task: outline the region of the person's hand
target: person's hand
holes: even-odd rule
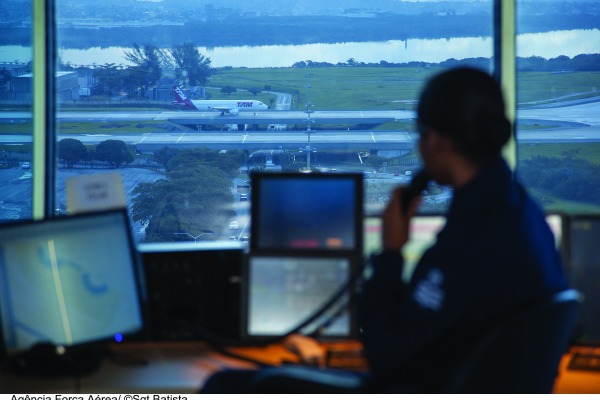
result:
[[[406,213],[402,213],[401,202],[401,197],[405,187],[399,187],[392,192],[392,196],[385,209],[383,215],[383,228],[382,232],[383,238],[383,246],[384,250],[395,250],[399,251],[406,243],[409,237],[409,227],[410,219],[415,215],[421,200],[421,196],[416,197],[409,206]]]

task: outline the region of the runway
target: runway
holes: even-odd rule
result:
[[[168,112],[164,111],[118,112],[58,112],[58,121],[94,121],[98,122],[162,120],[179,123],[203,125],[243,125],[252,130],[240,131],[218,131],[214,130],[165,133],[152,133],[86,134],[85,132],[65,134],[58,133],[58,139],[75,138],[86,144],[95,144],[108,139],[121,140],[128,144],[136,145],[139,151],[148,151],[165,146],[186,147],[199,146],[216,149],[294,149],[305,148],[308,144],[308,134],[302,131],[269,131],[255,128],[259,126],[305,124],[309,114],[299,111],[282,111],[271,110],[255,113],[241,113],[236,116],[222,116],[214,112]],[[411,150],[418,136],[414,132],[386,130],[361,129],[357,130],[327,129],[328,124],[340,125],[373,124],[395,121],[412,121],[415,117],[415,111],[316,111],[310,114],[312,127],[324,127],[310,134],[310,146],[319,149],[343,149],[350,148],[378,150],[390,149],[399,150]],[[600,101],[561,107],[517,110],[518,142],[527,143],[565,143],[600,142]],[[0,122],[4,123],[29,121],[32,113],[22,112],[0,112]],[[31,135],[1,135],[1,142],[10,144],[31,143]]]

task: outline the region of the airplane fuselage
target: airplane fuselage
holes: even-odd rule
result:
[[[237,115],[241,111],[254,111],[267,110],[268,106],[261,101],[255,100],[192,100],[186,96],[184,92],[179,87],[175,86],[174,89],[176,101],[172,103],[183,108],[201,111],[218,111],[223,115],[226,113],[233,115]]]
[[[240,111],[257,111],[269,109],[263,102],[255,100],[191,100],[192,104],[200,111],[204,111],[213,110],[220,111],[224,109],[232,110],[236,109]]]

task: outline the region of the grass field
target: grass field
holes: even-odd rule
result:
[[[517,98],[520,105],[527,105],[528,103],[545,104],[550,103],[555,100],[572,100],[600,96],[600,72],[578,72],[577,71],[560,73],[546,72],[522,72],[518,74],[517,85]]]
[[[242,68],[220,71],[211,77],[209,85],[218,87],[229,86],[247,89],[253,87],[263,88],[270,87],[272,91],[285,92],[294,95],[293,109],[304,109],[308,99],[315,110],[344,110],[413,109],[424,82],[432,75],[441,70],[436,68],[380,67],[341,67],[287,68]]]
[[[253,87],[263,88],[269,85],[273,90],[295,94],[295,107],[302,109],[306,103],[307,94],[315,110],[347,110],[408,109],[414,109],[416,101],[425,81],[433,75],[441,71],[441,68],[391,67],[340,67],[288,68],[242,68],[220,71],[211,77],[209,85],[217,87],[228,86],[247,89]],[[574,71],[561,73],[545,72],[519,72],[517,84],[517,97],[520,104],[525,105],[529,103],[544,104],[559,100],[587,98],[600,95],[600,72],[578,72]],[[215,98],[221,94],[213,93]]]

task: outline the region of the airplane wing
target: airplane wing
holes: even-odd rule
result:
[[[209,106],[208,109],[218,111],[220,112],[222,117],[225,113],[227,113],[233,115],[238,115],[239,111],[239,109],[230,107],[222,106]]]
[[[208,108],[212,110],[219,111],[223,113],[224,112],[228,112],[232,109],[230,107],[218,106],[209,106]]]

